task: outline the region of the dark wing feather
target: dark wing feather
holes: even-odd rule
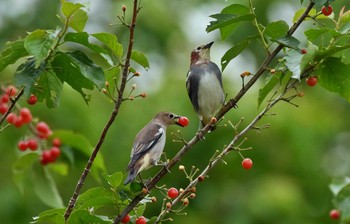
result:
[[[135,166],[138,160],[139,160],[149,151],[155,146],[163,134],[164,133],[161,126],[157,124],[151,123],[142,129],[136,137],[133,147],[131,160],[128,166],[128,170]],[[150,128],[149,125],[153,125]]]
[[[191,66],[190,70],[187,75],[186,85],[188,94],[192,104],[196,112],[198,112],[199,108],[198,99],[198,88],[200,79],[202,74],[203,74],[203,70],[197,66],[195,65],[193,66]]]

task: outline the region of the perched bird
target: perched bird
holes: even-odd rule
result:
[[[205,45],[201,45],[195,48],[191,53],[191,59],[190,68],[187,74],[186,86],[189,97],[194,108],[200,119],[201,124],[200,128],[203,127],[211,121],[211,119],[215,114],[223,105],[225,100],[225,96],[222,83],[222,75],[220,70],[216,64],[210,61],[210,48],[214,42],[209,42],[211,43]]]
[[[182,117],[169,112],[160,112],[138,133],[134,141],[131,153],[131,159],[128,165],[128,175],[124,182],[125,185],[133,181],[140,172],[153,166],[153,165],[157,165],[163,151],[165,145],[166,139],[166,130],[167,126],[172,124],[176,124],[183,127],[188,124],[188,120],[186,117]]]

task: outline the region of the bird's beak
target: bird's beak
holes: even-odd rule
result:
[[[202,48],[206,49],[210,49],[214,42],[215,41],[213,41],[209,43]]]
[[[181,116],[176,116],[172,119],[176,122],[174,123],[180,126],[183,127],[179,122],[179,120]]]

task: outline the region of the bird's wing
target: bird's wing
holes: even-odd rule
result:
[[[222,74],[219,68],[215,63],[211,62],[209,62],[208,67],[209,70],[214,72],[215,75],[219,81],[221,86],[223,86],[222,81]]]
[[[134,166],[139,159],[140,159],[157,144],[159,140],[164,133],[165,131],[161,125],[157,124],[153,124],[151,123],[142,129],[136,137],[132,150],[131,155],[131,160],[128,166],[129,169]]]
[[[186,86],[189,97],[196,112],[198,112],[199,108],[198,99],[198,87],[200,79],[201,74],[201,70],[196,67],[197,66],[192,66],[188,73],[187,74]]]

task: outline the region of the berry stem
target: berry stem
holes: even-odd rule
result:
[[[1,117],[0,122],[0,126],[2,125],[6,118],[11,112],[12,110],[15,106],[17,102],[23,94],[24,92],[24,87],[23,86],[13,100],[11,97],[11,102],[10,106],[4,115]]]

